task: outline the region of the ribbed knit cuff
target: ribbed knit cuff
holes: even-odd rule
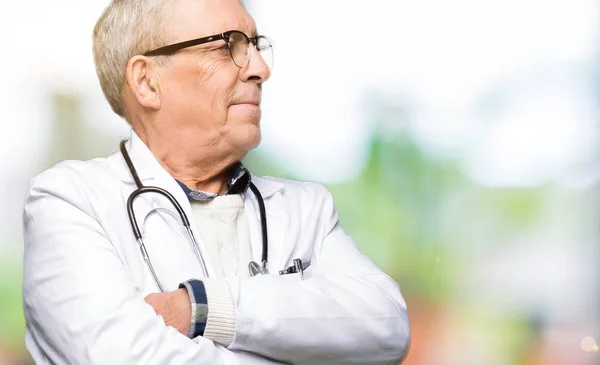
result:
[[[229,346],[233,341],[236,327],[236,309],[229,286],[226,281],[221,279],[205,278],[203,280],[208,301],[208,317],[204,333],[204,337],[222,345],[225,347]]]

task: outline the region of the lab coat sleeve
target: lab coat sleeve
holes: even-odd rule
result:
[[[165,324],[162,318],[145,302],[112,244],[107,238],[102,227],[94,217],[93,208],[86,197],[85,183],[68,169],[55,168],[33,180],[24,208],[24,258],[23,301],[28,331],[27,344],[37,363],[46,364],[269,364],[272,362],[247,353],[236,354],[204,338],[198,338],[195,342]]]
[[[298,365],[307,364],[332,365],[336,364],[397,365],[407,354],[410,336],[406,305],[398,285],[378,268],[369,258],[359,252],[352,238],[345,233],[338,221],[338,215],[331,196],[325,188],[319,185],[321,192],[317,198],[317,210],[321,213],[317,218],[323,221],[323,233],[315,244],[313,259],[316,266],[307,270],[316,270],[310,279],[301,280],[293,275],[270,275],[258,276],[242,282],[239,287],[237,329],[236,337],[229,349],[241,349]]]

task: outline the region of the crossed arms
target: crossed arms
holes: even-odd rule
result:
[[[28,332],[28,348],[49,363],[60,364],[277,364],[335,364],[396,365],[406,354],[410,338],[406,308],[397,284],[357,250],[353,241],[340,227],[331,197],[326,191],[321,194],[322,218],[328,220],[323,241],[314,243],[320,255],[314,278],[297,282],[278,275],[266,275],[238,281],[231,289],[236,299],[236,332],[234,342],[226,348],[203,337],[190,339],[185,336],[185,327],[177,324],[189,317],[184,304],[165,310],[165,303],[184,303],[179,299],[164,300],[162,296],[141,297],[124,262],[107,237],[102,225],[95,219],[92,205],[73,184],[49,184],[47,178],[34,181],[26,202],[24,217],[25,258],[23,293]],[[182,292],[166,294],[180,296]]]

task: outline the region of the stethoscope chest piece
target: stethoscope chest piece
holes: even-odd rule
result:
[[[262,265],[258,263],[255,261],[251,261],[249,264],[249,272],[252,277],[259,275],[269,274],[268,273],[268,271],[266,267],[266,261],[263,261]]]

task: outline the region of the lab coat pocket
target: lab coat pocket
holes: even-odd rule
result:
[[[283,277],[294,282],[300,282],[304,280],[303,274],[299,273],[292,273],[294,274],[290,274],[280,275]]]

